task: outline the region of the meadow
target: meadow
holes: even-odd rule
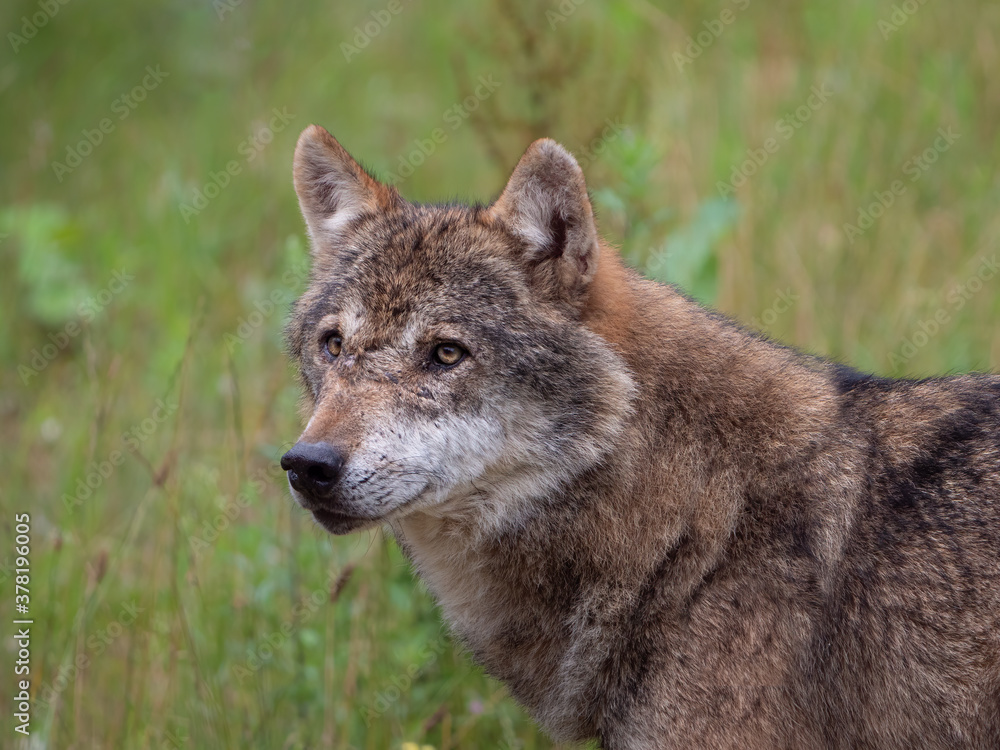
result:
[[[326,536],[291,500],[277,460],[302,430],[297,376],[283,353],[281,333],[289,305],[306,283],[309,251],[290,179],[296,137],[310,122],[324,125],[359,159],[415,201],[491,200],[531,139],[551,135],[572,150],[584,165],[601,229],[632,264],[782,342],[897,378],[1000,368],[1000,5],[979,1],[956,7],[924,0],[831,3],[640,0],[464,3],[441,0],[277,4],[246,0],[155,0],[136,4],[91,0],[9,0],[0,7],[0,241],[2,314],[0,416],[1,746],[45,749],[278,748],[554,748],[499,684],[484,675],[445,631],[438,612],[391,539],[378,532],[341,538]],[[30,743],[14,730],[15,668],[15,514],[30,515]]]

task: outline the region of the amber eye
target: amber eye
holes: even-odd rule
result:
[[[458,364],[466,355],[466,351],[460,346],[454,343],[442,343],[437,346],[433,353],[433,360],[435,364],[444,367],[451,367]]]
[[[339,332],[333,332],[327,336],[325,343],[325,351],[332,357],[337,357],[341,353],[342,345],[342,338]]]

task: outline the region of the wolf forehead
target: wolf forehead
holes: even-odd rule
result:
[[[369,212],[354,219],[335,239],[321,241],[315,249],[316,259],[309,287],[297,303],[292,336],[315,328],[332,316],[345,313],[353,320],[363,319],[366,328],[393,335],[417,317],[440,324],[477,327],[484,319],[497,323],[508,319],[529,296],[529,286],[516,259],[520,243],[498,222],[486,214],[483,206],[405,204],[397,210]]]

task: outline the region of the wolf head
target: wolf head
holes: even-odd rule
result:
[[[582,173],[574,158],[553,140],[536,140],[522,157],[501,196],[490,206],[428,206],[406,202],[395,189],[372,178],[322,127],[310,126],[300,136],[294,159],[294,184],[313,245],[310,287],[296,303],[286,334],[289,351],[300,369],[310,420],[296,445],[281,458],[294,496],[329,531],[339,534],[420,513],[450,517],[473,516],[480,527],[517,523],[531,502],[543,502],[603,459],[628,416],[634,385],[622,357],[587,325],[588,298],[599,267],[601,249]]]

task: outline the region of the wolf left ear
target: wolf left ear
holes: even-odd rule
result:
[[[557,297],[576,303],[593,278],[597,268],[599,246],[596,228],[582,170],[572,155],[552,139],[541,139],[532,143],[519,162],[500,197],[488,210],[488,214],[508,227],[525,245],[524,260],[527,264],[533,281]]]
[[[390,209],[400,198],[395,188],[381,184],[367,173],[327,130],[317,125],[310,125],[299,137],[294,156],[293,178],[301,209],[313,242],[314,252],[340,236],[353,220],[365,214]]]

